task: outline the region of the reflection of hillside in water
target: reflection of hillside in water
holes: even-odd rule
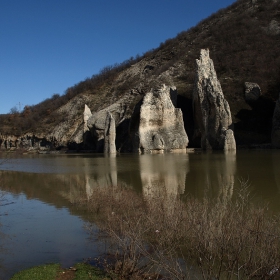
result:
[[[4,171],[0,171],[0,175],[2,180],[1,189],[5,191],[10,192],[17,195],[18,194],[24,193],[28,199],[38,199],[43,202],[58,208],[68,207],[71,213],[79,215],[80,211],[74,207],[72,203],[75,199],[77,197],[85,192],[85,178],[79,174],[68,174],[30,173],[22,172]]]
[[[132,189],[139,193],[143,192],[145,195],[184,194],[200,198],[204,196],[215,197],[222,195],[229,198],[232,196],[234,185],[238,187],[234,193],[238,190],[240,185],[239,180],[249,181],[250,189],[255,197],[263,197],[275,206],[279,210],[280,182],[279,170],[280,160],[280,151],[240,151],[236,153],[211,152],[200,152],[185,154],[168,154],[140,155],[126,154],[113,157],[95,156],[89,155],[53,157],[53,165],[50,158],[31,158],[12,162],[16,170],[32,170],[34,166],[40,166],[40,170],[45,170],[45,173],[37,173],[38,168],[33,172],[0,171],[0,183],[2,182],[3,189],[15,193],[23,192],[30,198],[37,198],[44,202],[61,207],[70,207],[77,197],[81,196],[85,197],[94,195],[96,187],[111,189],[114,185]],[[29,166],[21,168],[24,164]],[[54,169],[56,173],[51,173]]]
[[[4,179],[4,189],[16,193],[24,192],[29,198],[37,198],[45,202],[61,207],[72,202],[81,195],[89,197],[95,194],[95,188],[108,188],[118,186],[122,186],[135,189],[137,192],[142,191],[145,196],[191,194],[197,197],[203,196],[207,188],[208,195],[215,196],[222,194],[227,197],[231,197],[235,180],[234,178],[236,171],[236,157],[235,153],[200,153],[198,154],[167,154],[116,156],[100,157],[96,158],[88,157],[81,157],[74,159],[72,164],[70,165],[71,173],[31,173],[7,171],[2,171],[2,179]],[[79,166],[76,174],[74,166]]]

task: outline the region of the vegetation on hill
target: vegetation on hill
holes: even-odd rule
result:
[[[200,48],[209,48],[224,94],[230,105],[235,125],[237,144],[246,144],[253,136],[257,143],[265,143],[270,141],[271,120],[275,101],[277,100],[280,89],[280,4],[278,0],[239,0],[227,8],[221,10],[202,21],[196,26],[179,34],[174,39],[168,39],[157,48],[147,52],[141,57],[130,58],[122,63],[106,67],[98,74],[84,80],[67,89],[62,96],[55,94],[50,98],[36,105],[25,107],[23,111],[0,116],[1,134],[20,134],[24,132],[37,130],[38,124],[44,120],[43,125],[54,125],[60,122],[62,117],[58,110],[61,106],[80,94],[88,94],[97,96],[106,91],[106,99],[119,98],[136,87],[149,88],[155,80],[167,81],[167,75],[177,87],[179,96],[178,105],[183,111],[187,132],[192,134],[192,108],[191,103],[195,69],[195,61],[199,56]],[[262,92],[261,98],[254,104],[247,103],[244,98],[244,82],[254,82],[260,85]],[[134,73],[134,67],[141,64],[144,71],[140,73]],[[99,108],[99,103],[94,107]],[[249,133],[250,137],[245,136]]]

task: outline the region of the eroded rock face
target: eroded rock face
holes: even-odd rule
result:
[[[24,149],[31,152],[34,151],[47,151],[53,148],[56,139],[52,139],[40,138],[32,134],[27,133],[19,137],[18,137],[11,135],[1,135],[0,133],[0,149],[11,150],[20,149]]]
[[[140,138],[136,142],[138,146],[138,151],[144,153],[155,152],[172,151],[185,150],[188,144],[188,137],[185,131],[181,109],[175,108],[172,101],[174,98],[175,87],[168,87],[164,85],[160,88],[154,89],[147,93],[144,98],[140,110],[140,116],[139,129],[137,133],[137,138]],[[172,100],[170,98],[172,92]]]
[[[236,149],[234,136],[232,130],[228,131],[232,124],[231,114],[228,102],[225,100],[220,83],[217,77],[213,62],[210,58],[208,49],[202,49],[200,55],[200,59],[195,61],[197,66],[195,86],[193,94],[193,103],[194,119],[196,127],[195,130],[195,137],[200,138],[201,146],[204,149],[222,149],[226,150],[231,149]]]
[[[115,143],[116,135],[116,130],[115,121],[111,113],[107,111],[107,115],[105,123],[104,142],[104,153],[109,154],[115,154],[116,152],[116,147]]]
[[[261,90],[258,84],[249,82],[245,82],[245,100],[248,102],[253,102],[257,100],[261,95]]]
[[[276,103],[272,121],[272,129],[271,138],[272,146],[275,148],[280,148],[280,95],[279,93],[279,98]]]
[[[87,105],[85,103],[84,114],[83,112],[84,120],[84,133],[87,131],[89,131],[88,125],[87,124],[88,120],[92,115],[91,111]]]
[[[275,20],[271,20],[271,21],[269,25],[266,29],[267,33],[271,35],[279,35],[280,33],[280,26],[279,22]],[[276,0],[275,4],[277,2]]]

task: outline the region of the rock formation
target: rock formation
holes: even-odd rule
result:
[[[115,121],[111,113],[107,111],[107,115],[105,123],[104,142],[104,153],[109,154],[115,154],[116,152],[116,147],[115,143],[116,135],[116,130]]]
[[[136,134],[138,140],[136,143],[139,152],[147,153],[152,152],[174,151],[183,150],[185,151],[188,144],[188,137],[185,131],[181,109],[175,108],[171,100],[170,93],[172,93],[172,100],[175,100],[174,93],[176,88],[163,85],[161,88],[153,89],[145,95],[140,110],[140,115],[139,128]]]
[[[245,82],[245,100],[248,102],[253,102],[257,100],[261,95],[261,90],[258,84],[249,82]]]
[[[279,98],[276,103],[273,116],[272,122],[272,126],[271,141],[273,147],[276,148],[280,148],[280,95],[279,93]]]
[[[229,128],[232,124],[231,112],[227,101],[225,100],[220,83],[217,77],[213,62],[209,56],[209,50],[202,49],[200,53],[200,59],[196,61],[197,68],[195,86],[193,93],[193,103],[194,119],[196,127],[194,136],[200,138],[201,142],[201,147],[204,149],[222,149],[226,150],[231,149],[236,149],[235,141],[233,133]]]
[[[273,20],[270,21],[269,26],[265,28],[266,32],[271,35],[279,35],[280,33],[280,26],[279,22],[273,19]]]
[[[83,112],[84,120],[84,133],[87,131],[89,131],[88,124],[87,125],[88,120],[92,115],[91,111],[87,105],[85,103],[84,114]]]
[[[92,148],[94,150],[97,152],[104,152],[104,140],[106,125],[106,120],[109,111],[114,119],[116,128],[127,123],[127,127],[129,122],[124,122],[130,118],[133,111],[132,110],[130,102],[132,103],[134,100],[135,104],[141,97],[129,95],[121,99],[107,107],[96,112],[91,115],[87,121],[87,129],[90,131],[93,143]],[[128,127],[120,129],[121,132],[115,137],[122,137],[123,129],[127,133]],[[127,138],[127,134],[124,136]],[[116,141],[120,139],[116,139]]]

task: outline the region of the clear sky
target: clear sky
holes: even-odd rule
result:
[[[147,51],[157,47],[167,39],[172,38],[182,31],[188,29],[213,13],[232,4],[236,0],[0,0],[0,114],[7,113],[15,106],[21,109],[26,105],[34,105],[57,93],[62,95],[67,88],[99,72],[103,67],[124,61],[132,56],[141,55]]]

